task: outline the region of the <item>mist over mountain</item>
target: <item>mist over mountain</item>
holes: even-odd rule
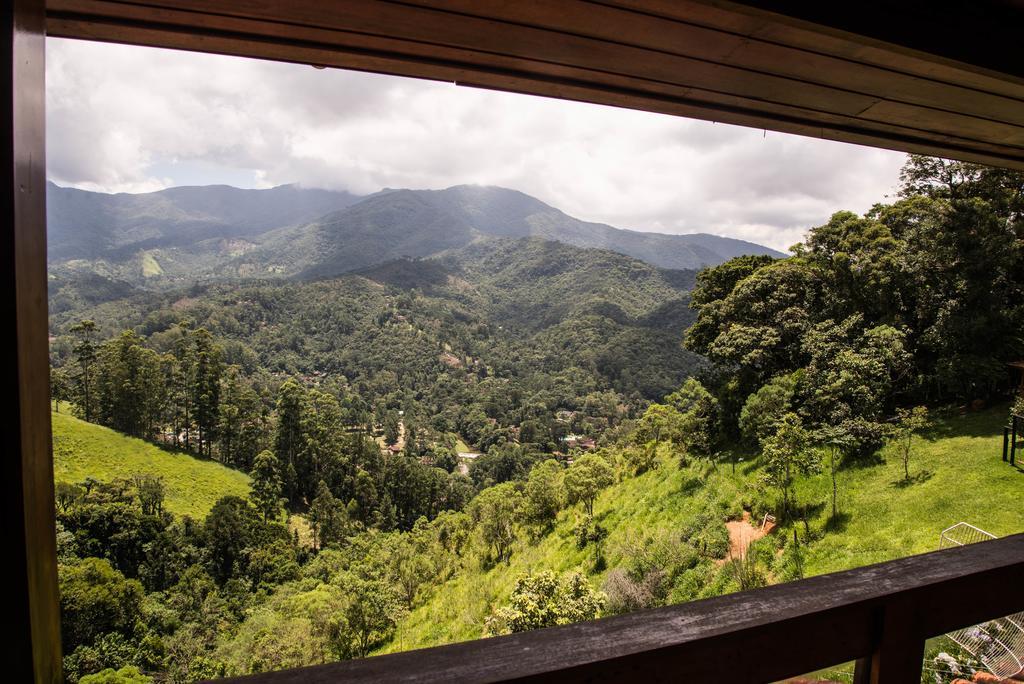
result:
[[[365,198],[342,192],[284,186],[263,190],[247,190],[226,186],[177,187],[146,194],[105,194],[65,188],[48,184],[48,251],[51,268],[63,267],[138,284],[175,283],[200,278],[294,276],[309,278],[330,277],[400,258],[431,257],[493,238],[539,237],[582,248],[600,248],[631,256],[662,268],[691,269],[715,265],[742,254],[782,254],[761,245],[707,234],[671,235],[632,231],[579,220],[524,193],[499,187],[461,185],[442,190],[384,190]]]

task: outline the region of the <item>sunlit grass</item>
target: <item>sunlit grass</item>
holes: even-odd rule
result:
[[[811,545],[807,561],[808,571],[817,574],[875,563],[938,549],[940,531],[958,522],[967,522],[999,536],[1024,531],[1024,516],[1019,503],[1024,487],[1024,472],[1001,461],[1002,428],[1006,415],[1005,406],[986,411],[943,419],[923,438],[915,438],[910,465],[911,482],[906,484],[899,457],[890,449],[883,450],[884,463],[841,471],[840,511],[849,517],[835,532],[823,533],[829,511],[826,507],[816,519],[812,530],[824,536]],[[812,500],[825,501],[830,494],[830,480],[824,475],[819,477],[805,490]]]
[[[826,531],[830,510],[831,481],[825,472],[799,486],[799,500],[814,502],[809,541],[801,522],[796,527],[806,553],[804,571],[808,575],[842,570],[937,549],[941,529],[964,520],[998,535],[1024,531],[1024,516],[1020,512],[1019,497],[1024,485],[1024,472],[1001,462],[1003,406],[988,411],[942,419],[927,436],[914,439],[910,484],[902,483],[902,465],[895,454],[883,449],[884,462],[841,470],[839,504],[843,522]],[[626,477],[605,491],[595,503],[595,515],[609,533],[604,545],[607,567],[595,572],[593,546],[579,550],[572,529],[582,514],[578,506],[562,511],[553,532],[534,544],[521,539],[509,562],[486,570],[472,559],[458,576],[436,589],[404,620],[394,638],[382,651],[397,651],[482,637],[484,622],[494,609],[506,602],[518,575],[548,569],[558,572],[581,570],[599,588],[608,571],[624,562],[619,549],[623,540],[638,533],[677,534],[711,498],[724,503],[730,515],[739,517],[742,501],[774,502],[775,493],[758,486],[760,470],[755,463],[725,464],[698,480],[699,467],[679,468],[676,457],[664,450],[659,468],[638,477]],[[767,540],[777,546],[792,538],[792,526],[786,524]]]
[[[119,478],[130,478],[137,474],[151,474],[163,478],[166,489],[165,508],[174,515],[188,515],[198,519],[204,518],[217,500],[226,495],[248,496],[249,490],[249,476],[210,460],[200,459],[188,454],[158,447],[143,440],[127,437],[110,429],[80,420],[62,412],[52,414],[53,431],[54,477],[56,482],[79,483],[90,477],[103,482]]]

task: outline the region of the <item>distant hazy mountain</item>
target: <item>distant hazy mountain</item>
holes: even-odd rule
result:
[[[491,238],[540,237],[576,246],[616,251],[664,268],[691,269],[717,264],[741,254],[782,254],[757,244],[705,234],[675,235],[636,232],[578,220],[522,192],[496,187],[458,186],[442,190],[387,190],[362,198],[347,193],[282,186],[266,190],[244,190],[226,186],[183,187],[145,194],[101,194],[48,185],[49,258],[52,266],[76,267],[134,283],[161,279],[173,282],[198,277],[290,275],[328,277],[405,257],[429,257]]]
[[[302,188],[291,185],[264,190],[246,190],[223,185],[179,187],[143,194],[105,194],[60,187],[52,183],[47,183],[48,247],[50,259],[99,258],[119,253],[170,246],[190,246],[201,241],[218,238],[255,238],[270,229],[307,222],[355,203],[361,198],[348,193]]]

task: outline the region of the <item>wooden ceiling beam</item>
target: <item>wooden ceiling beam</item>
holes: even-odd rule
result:
[[[467,85],[632,108],[1024,169],[1024,84],[954,66],[944,59],[929,73],[921,56],[893,50],[892,65],[883,65],[877,40],[857,51],[856,41],[829,28],[815,47],[807,25],[778,20],[761,8],[738,8],[736,3],[653,0],[536,0],[513,3],[460,0],[348,0],[343,3],[296,0],[49,0],[47,29],[50,35],[158,46],[314,64],[449,81]]]

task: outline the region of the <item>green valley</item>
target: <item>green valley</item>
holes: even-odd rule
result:
[[[101,198],[61,192],[61,202],[80,201],[96,246],[62,225],[51,263],[51,393],[63,412],[53,419],[65,672],[72,683],[104,670],[136,669],[153,680],[175,682],[254,673],[554,626],[762,587],[937,549],[941,530],[963,521],[1000,536],[1020,532],[1022,471],[1000,460],[1003,427],[1011,414],[1024,417],[1023,378],[1013,370],[1024,355],[1024,183],[1020,174],[911,156],[896,196],[860,215],[840,210],[784,257],[756,249],[704,260],[701,270],[663,267],[693,259],[662,240],[577,221],[520,193],[490,188],[382,192],[365,198],[281,188],[261,193],[209,189]],[[979,667],[956,651],[933,682],[944,684]],[[151,277],[135,274],[142,242]]]

